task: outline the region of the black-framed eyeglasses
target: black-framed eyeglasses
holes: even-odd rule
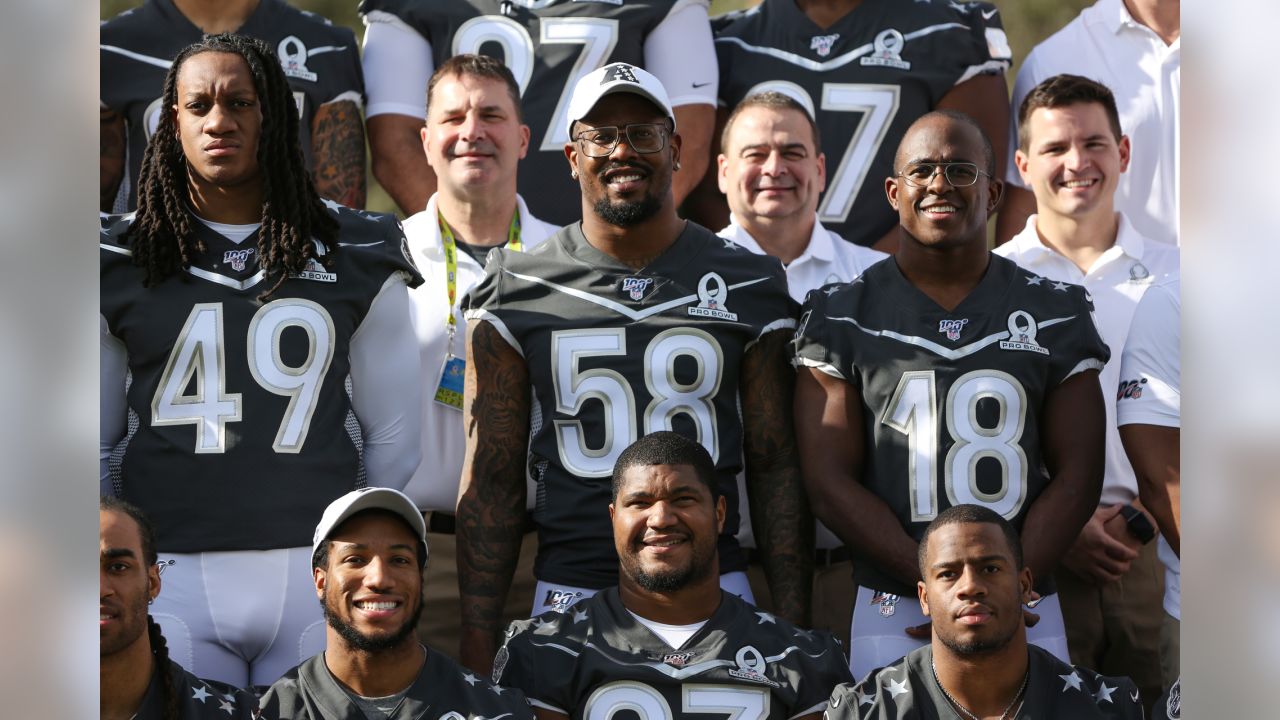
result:
[[[648,154],[659,152],[665,147],[668,130],[664,125],[653,123],[637,123],[626,125],[623,129],[616,126],[606,126],[590,128],[578,134],[575,138],[583,152],[590,157],[604,157],[610,155],[618,145],[624,132],[629,146],[637,153]]]
[[[981,174],[990,177],[988,173],[981,171],[975,163],[967,162],[920,162],[907,165],[898,175],[904,179],[909,185],[916,187],[926,187],[939,172],[943,173],[946,180],[952,187],[964,187],[974,185]]]

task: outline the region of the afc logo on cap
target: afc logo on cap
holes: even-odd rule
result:
[[[604,84],[615,81],[624,81],[636,84],[640,84],[638,79],[634,74],[632,66],[624,63],[616,63],[608,67],[609,68],[600,84]]]

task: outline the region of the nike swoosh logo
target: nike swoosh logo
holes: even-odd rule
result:
[[[989,11],[982,11],[981,13],[984,19],[985,20],[989,20],[997,14],[998,9],[993,9]]]
[[[694,88],[700,88],[706,86],[710,84],[710,80],[706,82],[700,83],[693,83],[692,86]]]

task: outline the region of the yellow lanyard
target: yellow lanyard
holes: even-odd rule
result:
[[[451,341],[456,329],[456,321],[454,315],[457,287],[456,279],[457,271],[457,254],[456,241],[451,229],[442,215],[438,213],[438,220],[443,244],[446,269],[446,286],[449,305],[447,309],[447,322]],[[512,218],[508,233],[508,240],[504,248],[518,252],[522,251],[520,232],[519,212],[517,208]]]

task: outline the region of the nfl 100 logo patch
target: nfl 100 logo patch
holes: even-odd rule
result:
[[[969,321],[968,319],[944,319],[939,322],[938,332],[943,333],[948,340],[955,341],[959,339],[962,331]]]
[[[254,252],[254,248],[245,248],[243,249],[229,250],[224,253],[223,262],[231,266],[234,271],[240,272],[245,270],[247,262]]]
[[[632,301],[640,301],[654,282],[653,278],[639,277],[627,277],[622,279],[621,286],[621,292],[629,296]]]

